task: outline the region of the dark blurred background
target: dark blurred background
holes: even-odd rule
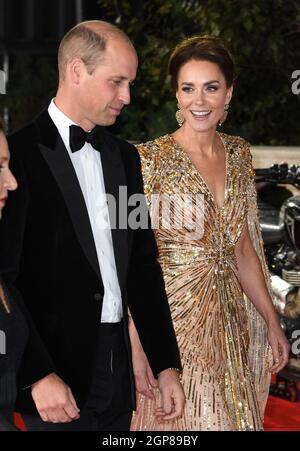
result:
[[[284,145],[300,145],[300,96],[292,93],[292,73],[300,68],[300,0],[208,0],[196,1],[164,0],[131,0],[0,0],[0,68],[8,74],[7,94],[0,95],[0,110],[9,120],[10,132],[29,121],[47,104],[54,94],[57,86],[57,68],[56,57],[59,41],[66,31],[79,21],[93,19],[107,20],[119,26],[130,36],[139,54],[140,64],[138,76],[132,91],[132,102],[119,119],[114,131],[130,140],[139,141],[155,137],[176,128],[175,118],[176,102],[170,88],[167,73],[167,62],[171,50],[182,38],[195,34],[207,34],[222,37],[235,56],[238,72],[237,84],[228,119],[222,128],[226,132],[243,136],[253,144]]]

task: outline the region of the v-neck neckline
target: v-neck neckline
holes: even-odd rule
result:
[[[188,154],[182,147],[179,143],[177,143],[173,137],[169,133],[168,136],[172,143],[181,153],[185,155],[194,171],[196,172],[206,189],[213,203],[219,210],[223,209],[226,203],[227,199],[227,190],[229,165],[228,164],[228,153],[225,141],[221,134],[217,132],[217,134],[219,137],[223,146],[225,155],[225,165],[224,186],[223,201],[220,206],[216,201],[214,194],[199,170],[198,170]]]

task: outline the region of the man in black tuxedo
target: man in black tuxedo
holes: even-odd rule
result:
[[[157,376],[162,395],[165,420],[182,414],[184,397],[176,368],[181,369],[178,349],[169,311],[161,270],[157,260],[157,250],[153,234],[150,227],[131,227],[128,218],[134,207],[124,205],[133,196],[142,197],[143,187],[138,153],[132,145],[111,135],[104,127],[113,124],[124,106],[130,103],[130,85],[136,76],[137,56],[131,42],[121,30],[106,22],[92,21],[79,24],[67,33],[60,45],[58,56],[59,84],[56,96],[36,120],[10,137],[11,167],[19,183],[19,189],[11,197],[0,231],[0,262],[7,281],[20,293],[34,321],[19,375],[19,393],[16,406],[29,430],[128,430],[135,403],[135,395],[128,327],[128,306],[131,313],[153,373]],[[115,198],[115,209],[108,209],[107,198]]]

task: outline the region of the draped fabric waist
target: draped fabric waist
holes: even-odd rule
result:
[[[216,246],[216,248],[203,248],[197,247],[190,249],[182,249],[179,245],[176,247],[168,245],[163,246],[159,246],[159,250],[160,260],[166,264],[186,265],[190,265],[199,263],[212,264],[210,265],[218,264],[216,265],[226,266],[228,262],[236,263],[236,260],[234,252],[234,245]]]

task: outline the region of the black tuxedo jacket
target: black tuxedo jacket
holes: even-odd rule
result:
[[[9,146],[11,154],[11,168],[19,184],[18,190],[11,193],[0,224],[0,270],[7,282],[19,291],[36,327],[31,326],[29,341],[25,351],[19,375],[19,393],[15,409],[28,413],[36,411],[28,386],[52,372],[56,372],[70,387],[79,406],[84,404],[91,383],[104,290],[95,246],[86,206],[71,160],[60,136],[46,110],[35,121],[9,137]],[[122,295],[124,319],[124,334],[131,368],[131,358],[128,333],[127,308],[129,307],[151,366],[155,374],[169,367],[180,367],[179,353],[171,319],[160,266],[157,261],[157,249],[152,229],[117,228],[111,231],[118,277]],[[114,195],[119,209],[118,191],[120,186],[127,186],[127,198],[133,194],[144,192],[138,153],[132,145],[115,137],[103,128],[103,149],[99,155],[102,163],[106,192]],[[135,402],[132,370],[132,408]]]

